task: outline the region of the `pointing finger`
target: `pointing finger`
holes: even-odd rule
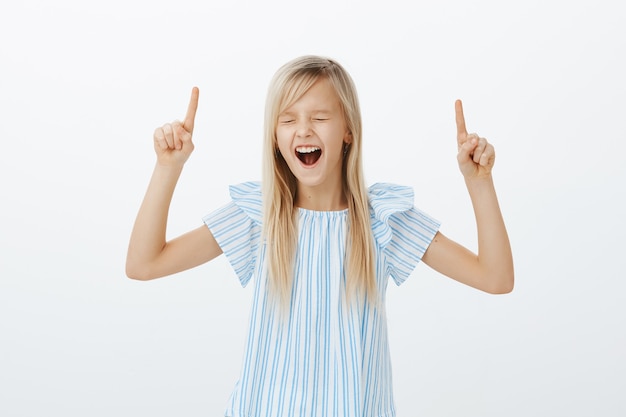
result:
[[[457,134],[458,140],[462,136],[467,134],[466,126],[464,117],[463,108],[461,100],[456,100],[455,105],[455,110],[457,130]]]
[[[199,95],[199,91],[198,87],[193,87],[192,92],[187,111],[183,124],[184,129],[191,133],[192,131],[193,133],[195,117],[198,105]]]

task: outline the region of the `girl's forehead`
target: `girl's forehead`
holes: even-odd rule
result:
[[[332,84],[325,78],[321,78],[314,83],[304,94],[289,105],[283,110],[283,113],[296,110],[323,111],[332,111],[340,108],[339,98]]]

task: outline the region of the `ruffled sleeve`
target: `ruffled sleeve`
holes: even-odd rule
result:
[[[262,218],[262,202],[261,187],[259,182],[247,182],[241,184],[230,186],[229,190],[232,201],[225,206],[204,217],[203,221],[210,230],[238,277],[242,286],[246,286],[253,275],[260,242]]]
[[[407,279],[421,259],[441,225],[439,222],[425,213],[414,207],[414,196],[412,188],[398,185],[383,183],[378,183],[371,186],[369,190],[370,207],[372,228],[375,242],[386,272],[399,286]]]

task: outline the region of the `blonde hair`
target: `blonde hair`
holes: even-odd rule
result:
[[[271,81],[266,99],[265,118],[263,173],[263,233],[267,250],[269,286],[272,293],[278,296],[283,305],[287,304],[291,294],[298,231],[295,201],[297,189],[297,180],[278,151],[276,133],[278,115],[302,97],[317,80],[325,77],[333,87],[340,101],[346,124],[352,138],[351,144],[347,146],[343,161],[342,178],[343,192],[348,203],[348,230],[345,267],[347,279],[347,297],[355,293],[364,295],[370,300],[374,300],[377,293],[374,272],[373,238],[371,229],[369,206],[361,162],[362,126],[360,108],[354,83],[343,67],[333,60],[316,56],[303,56],[287,63],[278,70]]]

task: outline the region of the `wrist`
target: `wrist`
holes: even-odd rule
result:
[[[466,185],[469,190],[478,189],[489,188],[493,188],[493,178],[490,172],[489,174],[469,178],[467,177],[464,178]]]
[[[155,164],[155,170],[157,169],[164,172],[181,172],[183,168],[184,164],[184,162],[173,161],[174,160],[166,161],[162,161],[158,159],[157,160]]]
[[[162,181],[168,178],[173,178],[177,179],[181,175],[184,164],[160,163],[162,162],[157,161],[154,168],[153,176],[160,178]]]

